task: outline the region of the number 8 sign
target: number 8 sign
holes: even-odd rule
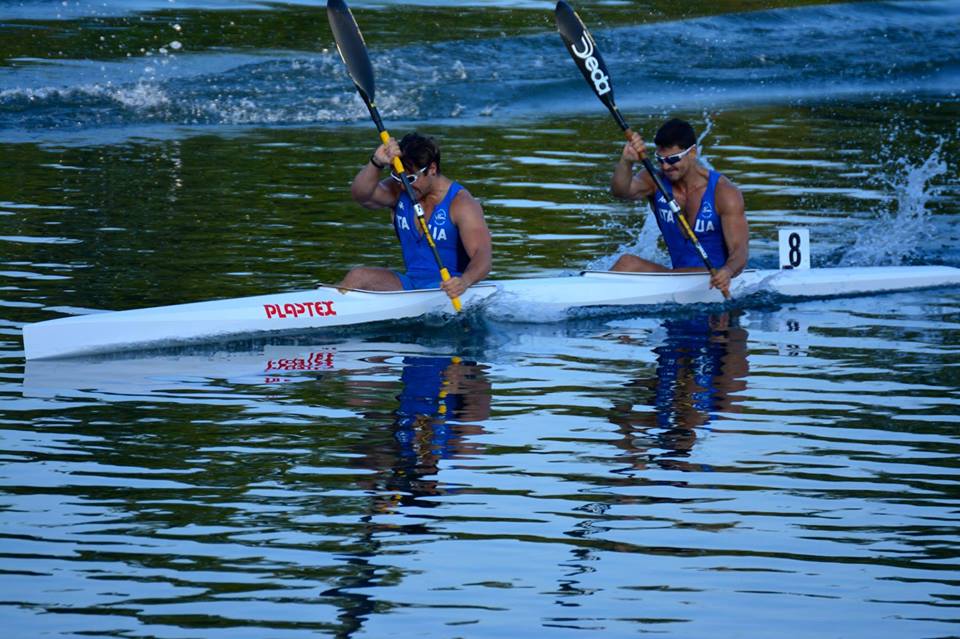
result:
[[[804,228],[787,228],[779,230],[779,260],[781,269],[810,269],[809,229]]]

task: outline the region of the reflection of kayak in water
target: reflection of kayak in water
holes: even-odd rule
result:
[[[230,336],[278,332],[293,332],[417,317],[450,311],[450,300],[440,289],[388,292],[343,291],[326,285],[313,290],[116,312],[94,313],[30,324],[23,328],[26,359],[50,358],[136,348],[160,344],[218,340]],[[581,308],[681,304],[708,304],[724,302],[719,290],[710,289],[706,273],[632,273],[584,272],[577,276],[535,278],[493,281],[471,287],[463,297],[464,306],[518,302],[523,309],[560,313]],[[797,298],[855,295],[960,284],[960,269],[942,266],[905,266],[746,271],[732,282],[731,293],[736,300],[762,291]]]
[[[317,376],[306,374],[339,371],[367,371],[379,367],[400,367],[405,356],[431,354],[427,348],[412,344],[348,341],[341,343],[306,345],[254,345],[245,350],[231,351],[213,347],[194,347],[151,354],[130,352],[75,358],[67,362],[52,360],[27,360],[22,395],[30,397],[84,397],[125,401],[138,396],[162,394],[169,397],[180,395],[187,397],[192,390],[216,391],[220,382],[242,385],[266,385],[311,380]]]

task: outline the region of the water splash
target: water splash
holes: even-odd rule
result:
[[[669,263],[669,256],[658,244],[660,232],[645,201],[637,204],[636,214],[642,217],[642,225],[638,231],[634,224],[628,224],[620,220],[608,220],[602,223],[600,227],[601,232],[611,237],[625,237],[632,238],[617,247],[611,254],[600,256],[584,265],[585,270],[609,270],[620,256],[626,252],[648,260],[660,263]]]
[[[927,2],[923,12],[908,3],[851,3],[720,15],[663,23],[596,29],[612,74],[616,76],[621,108],[630,113],[685,110],[747,104],[865,98],[877,95],[955,95],[960,69],[957,2]],[[42,60],[18,59],[16,64],[0,68],[0,132],[13,132],[111,127],[118,125],[273,124],[326,124],[366,120],[368,114],[358,102],[345,111],[339,106],[355,91],[336,52],[235,49],[210,46],[177,21],[157,41],[155,48],[126,51],[126,59],[92,60],[80,55],[70,59]],[[537,117],[545,113],[596,113],[597,106],[568,62],[557,59],[557,35],[550,30],[518,36],[492,37],[484,30],[460,39],[371,50],[384,118],[425,120],[454,118],[464,122]],[[664,49],[676,45],[690,50],[693,56],[679,77],[671,65],[645,64],[642,43],[655,41]],[[109,13],[129,4],[113,1],[95,3]],[[47,3],[34,1],[25,4],[38,16]],[[36,99],[35,92],[57,93],[53,100]],[[704,114],[707,136],[715,116]],[[920,41],[937,42],[938,47],[916,47]],[[124,28],[133,33],[139,23],[132,19]],[[141,9],[162,0],[132,3]]]
[[[947,185],[935,183],[937,178],[948,173],[948,163],[943,157],[943,148],[948,139],[937,136],[935,146],[928,156],[918,163],[907,157],[896,158],[889,173],[874,178],[888,194],[875,209],[876,217],[863,225],[855,235],[856,243],[842,256],[841,265],[855,266],[897,265],[919,260],[929,253],[938,235],[937,228],[927,205],[943,194]],[[900,127],[895,127],[888,148],[894,148]],[[922,139],[926,137],[920,130],[915,134]]]
[[[170,102],[169,96],[159,84],[146,80],[142,80],[133,85],[116,88],[112,87],[96,87],[91,95],[111,98],[126,108],[135,111],[145,112],[151,110],[157,110],[167,107]]]
[[[703,129],[697,139],[697,156],[701,163],[710,170],[715,169],[710,162],[703,145],[705,140],[713,130],[714,124],[714,117],[716,114],[711,115],[710,111],[704,110],[703,115],[704,122]]]

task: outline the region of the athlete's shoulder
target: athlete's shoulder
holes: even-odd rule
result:
[[[468,211],[471,210],[478,210],[482,215],[482,206],[477,198],[476,199],[468,189],[458,182],[453,182],[460,188],[454,196],[451,202],[451,209]]]
[[[739,187],[726,175],[717,171],[714,172],[718,174],[717,187],[718,190],[722,189],[724,190],[731,189],[738,192],[740,191]]]
[[[717,183],[715,194],[715,199],[720,212],[742,213],[745,207],[742,192],[737,185],[724,175],[721,175]]]

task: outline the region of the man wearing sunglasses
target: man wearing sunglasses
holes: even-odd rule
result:
[[[672,260],[672,269],[631,254],[622,255],[611,269],[615,271],[654,272],[706,270],[703,261],[683,232],[668,204],[670,196],[674,198],[717,271],[711,279],[711,286],[728,292],[731,279],[740,274],[747,262],[749,233],[743,198],[739,189],[723,175],[698,163],[695,131],[690,124],[680,119],[671,119],[660,128],[655,137],[657,170],[668,192],[666,198],[656,190],[655,182],[645,170],[635,174],[632,166],[646,157],[645,142],[636,132],[624,147],[611,181],[611,193],[617,197],[631,200],[648,199]]]
[[[366,208],[374,209],[387,208],[391,210],[393,227],[399,240],[406,271],[402,272],[380,267],[355,267],[346,276],[339,286],[369,290],[409,290],[440,287],[452,298],[461,296],[468,287],[486,277],[491,268],[492,254],[491,238],[480,203],[461,185],[442,174],[440,149],[432,138],[411,132],[398,143],[392,137],[387,144],[379,146],[353,180],[351,191],[353,199]],[[382,172],[390,168],[395,157],[401,158],[411,188],[423,207],[427,225],[443,264],[452,277],[443,283],[433,253],[419,226],[412,201],[404,190],[399,176],[391,169],[389,176],[381,180]]]

